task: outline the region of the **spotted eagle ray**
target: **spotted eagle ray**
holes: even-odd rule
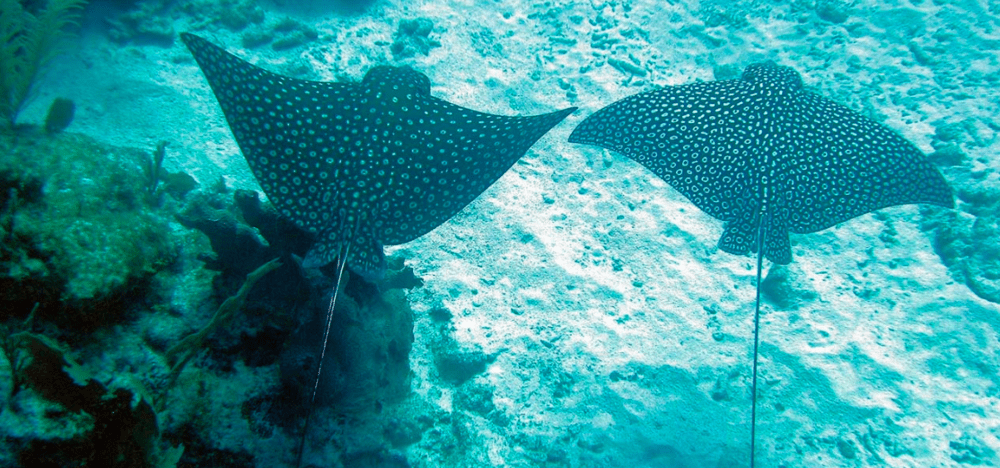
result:
[[[328,311],[323,344],[312,395],[298,451],[297,466],[301,464],[304,443],[315,398],[344,265],[368,280],[380,278],[386,269],[383,245],[403,244],[424,235],[451,218],[502,176],[538,139],[577,108],[534,116],[498,116],[471,110],[431,96],[428,77],[408,67],[377,66],[368,71],[361,83],[314,82],[286,77],[259,68],[194,35],[185,32],[180,36],[197,61],[216,97],[240,149],[268,198],[281,214],[317,238],[303,260],[303,267],[320,267],[337,260],[339,267]]]
[[[624,98],[587,117],[573,130],[569,142],[593,145],[618,152],[642,164],[708,214],[724,222],[724,231],[718,243],[719,250],[738,255],[757,253],[757,286],[754,324],[750,464],[754,467],[761,269],[763,257],[777,264],[789,264],[792,257],[788,233],[813,233],[875,210],[901,204],[929,204],[953,208],[952,190],[940,173],[917,147],[887,127],[805,89],[800,75],[790,67],[768,62],[749,65],[740,79],[669,86]]]

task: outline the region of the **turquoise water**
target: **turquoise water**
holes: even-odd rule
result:
[[[462,2],[233,2],[92,1],[56,35],[36,25],[46,10],[35,2],[0,2],[13,45],[28,37],[51,37],[59,44],[0,134],[0,296],[2,300],[0,466],[350,466],[738,467],[751,465],[751,425],[755,466],[942,467],[997,464],[998,303],[996,30],[1000,11],[987,2]],[[13,47],[0,63],[25,64],[32,51]],[[26,74],[24,65],[4,66],[4,83]],[[759,346],[754,380],[755,318],[759,318]]]

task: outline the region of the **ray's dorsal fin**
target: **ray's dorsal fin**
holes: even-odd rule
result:
[[[754,356],[752,386],[751,468],[754,462],[761,266],[764,258],[781,265],[792,261],[789,233],[812,233],[884,207],[906,204],[929,204],[950,208],[954,206],[952,188],[918,148],[891,129],[803,88],[801,76],[791,68],[767,62],[749,65],[740,79],[670,86],[634,95],[616,102],[587,117],[572,132],[569,142],[593,145],[616,151],[642,164],[708,214],[726,223],[718,244],[720,250],[737,255],[757,252],[757,290],[754,321]]]
[[[303,267],[320,267],[338,260],[337,274],[327,314],[323,346],[297,456],[297,466],[301,465],[333,313],[345,266],[367,280],[380,279],[385,271],[384,245],[403,244],[424,235],[455,215],[501,177],[538,139],[576,109],[570,108],[537,116],[499,116],[471,110],[431,96],[429,78],[409,67],[378,66],[368,71],[361,83],[312,82],[281,76],[248,63],[197,36],[185,32],[180,36],[197,61],[216,97],[236,141],[261,187],[280,214],[315,236],[315,242],[303,261]]]

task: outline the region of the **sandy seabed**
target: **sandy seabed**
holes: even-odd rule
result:
[[[967,157],[941,170],[957,192],[998,191],[1000,11],[988,1],[723,2],[637,1],[379,1],[346,15],[316,2],[295,7],[261,4],[272,22],[287,15],[317,30],[320,38],[290,50],[244,49],[236,33],[220,28],[199,31],[238,55],[276,72],[312,79],[358,79],[374,64],[408,64],[429,76],[435,97],[493,114],[535,114],[577,105],[581,109],[542,138],[506,175],[457,216],[421,239],[386,250],[404,257],[426,283],[408,297],[416,315],[411,399],[456,415],[468,448],[460,457],[444,458],[434,445],[420,442],[402,450],[412,466],[728,467],[745,465],[749,450],[750,382],[755,261],[716,250],[723,227],[641,166],[617,154],[566,142],[571,129],[583,118],[611,102],[657,86],[733,78],[749,63],[770,59],[799,71],[810,90],[883,122],[930,155],[948,129],[961,128],[951,139]],[[997,464],[1000,447],[1000,305],[975,294],[936,251],[926,209],[907,206],[880,210],[812,235],[792,235],[794,262],[772,277],[785,279],[762,305],[757,467],[938,467]],[[23,120],[40,121],[52,96],[73,96],[79,109],[72,129],[116,145],[151,148],[160,140],[171,141],[168,168],[185,170],[204,182],[224,175],[231,186],[256,188],[203,76],[179,40],[171,46],[114,44],[90,25],[79,49],[59,60]],[[486,372],[465,383],[492,395],[492,410],[479,412],[455,403],[458,390],[438,377],[429,343],[439,331],[427,312],[438,307],[451,311],[456,342],[492,357]],[[428,18],[434,25],[429,53],[396,59],[391,50],[400,19]],[[959,196],[956,221],[970,225],[983,216]],[[182,16],[173,21],[178,32],[192,26]]]

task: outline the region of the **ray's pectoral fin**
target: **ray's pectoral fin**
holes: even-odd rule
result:
[[[789,264],[792,259],[789,233],[786,222],[783,217],[779,215],[764,217],[764,228],[762,233],[764,237],[763,250],[764,257],[775,263],[785,265]],[[718,248],[723,251],[735,255],[745,255],[749,252],[756,253],[758,249],[758,230],[756,225],[745,221],[741,218],[727,222],[718,243]]]
[[[750,250],[753,237],[753,227],[748,223],[737,220],[726,222],[723,233],[718,240],[718,248],[725,252],[736,255],[746,255]]]
[[[764,229],[763,256],[774,263],[784,265],[791,263],[792,258],[789,234],[786,222],[772,216],[767,219]]]
[[[337,235],[331,231],[324,231],[321,235],[313,244],[303,259],[302,266],[306,268],[319,268],[336,260],[339,254],[340,246],[340,242],[331,238]]]
[[[320,268],[335,261],[343,249],[341,247],[349,243],[347,259],[347,265],[351,271],[359,275],[368,282],[374,282],[382,278],[387,267],[383,246],[373,235],[360,235],[351,237],[345,240],[338,229],[328,228],[321,233],[303,260],[303,268]]]
[[[755,237],[752,244],[754,252],[759,244],[763,252],[763,256],[777,264],[786,265],[792,262],[791,248],[789,236],[789,220],[790,212],[787,206],[787,195],[783,192],[778,192],[770,199],[770,206],[760,218],[763,226],[758,235],[763,235],[762,242]],[[753,233],[758,233],[756,228]]]
[[[382,244],[375,237],[369,236],[359,236],[352,240],[351,254],[348,258],[348,265],[352,271],[358,274],[364,279],[369,282],[374,282],[384,277],[387,267],[387,263]]]
[[[733,207],[729,219],[725,219],[724,231],[718,242],[719,249],[725,252],[736,255],[745,255],[752,250],[756,252],[756,243],[757,229],[753,220],[757,219],[760,205],[750,188],[746,186],[731,202]]]

